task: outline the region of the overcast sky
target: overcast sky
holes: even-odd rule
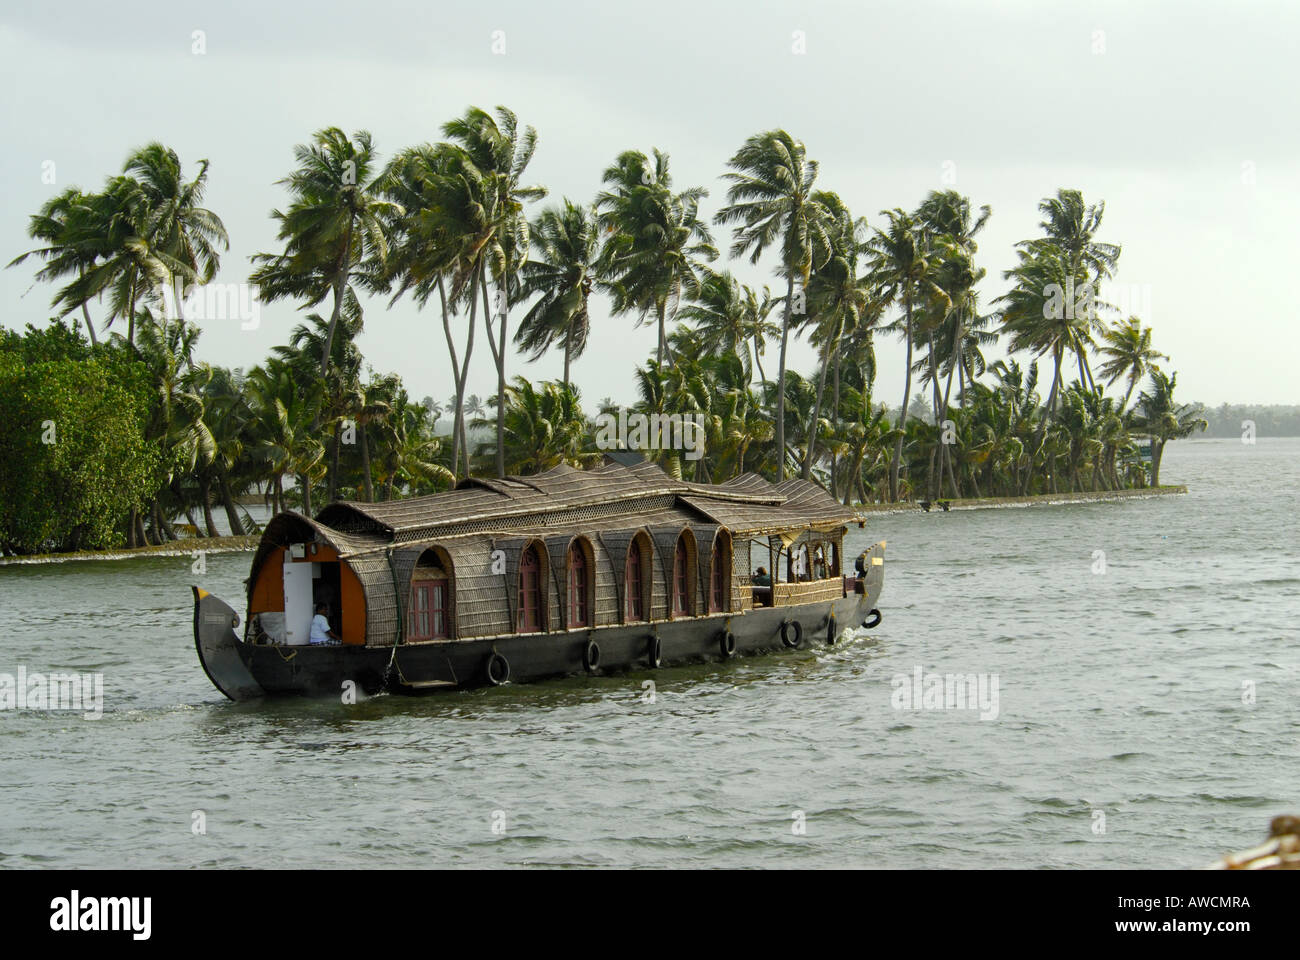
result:
[[[208,206],[223,218],[232,239],[217,280],[246,281],[250,254],[278,249],[270,211],[287,200],[277,181],[292,169],[292,148],[323,126],[370,130],[384,161],[402,147],[439,138],[442,123],[472,106],[507,105],[540,134],[528,181],[550,187],[552,199],[591,200],[604,167],[623,149],[668,151],[676,187],[707,186],[706,216],[722,205],[724,164],[748,135],[778,126],[790,130],[821,164],[820,181],[876,226],[883,208],[914,208],[929,190],[953,187],[994,212],[980,240],[984,308],[1001,293],[1016,241],[1036,236],[1040,199],[1068,186],[1107,206],[1100,238],[1124,246],[1116,280],[1178,372],[1181,400],[1299,404],[1293,267],[1300,253],[1299,4],[1293,2],[869,2],[439,3],[324,0],[290,8],[269,2],[6,2],[0,10],[0,72],[4,77],[0,263],[28,249],[27,218],[51,195],[71,185],[97,190],[134,147],[158,139],[177,150],[188,172],[210,159]],[[453,393],[437,311],[371,300],[360,346],[375,370],[400,372],[414,398]],[[590,350],[573,368],[590,410],[601,396],[634,401],[631,371],[654,350],[654,331],[609,315],[603,300],[595,309]],[[262,360],[302,317],[292,304],[263,307],[260,328],[243,332],[238,321],[205,323],[199,353],[210,362],[247,368]],[[4,326],[46,321],[53,287],[33,284],[34,265],[0,270]],[[902,344],[880,338],[877,398],[897,404],[902,392]],[[469,392],[494,393],[495,375],[480,335]],[[512,358],[507,373],[558,378],[559,355],[532,365]],[[732,265],[747,283],[779,285],[767,266]],[[814,353],[803,344],[792,349],[791,366],[810,374]],[[494,30],[504,32],[505,55],[493,52]],[[731,237],[719,228],[714,235],[724,255]]]

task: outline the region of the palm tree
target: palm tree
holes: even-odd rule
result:
[[[526,475],[541,472],[563,463],[579,467],[599,458],[599,453],[583,451],[588,432],[577,391],[560,383],[546,382],[536,385],[517,375],[507,392],[506,431],[507,464],[512,474]],[[486,421],[478,420],[475,425],[485,425]]]
[[[14,267],[34,255],[46,264],[34,275],[37,280],[50,281],[70,276],[80,279],[95,265],[102,252],[101,238],[86,226],[92,215],[91,205],[94,199],[75,188],[70,188],[47,201],[29,221],[28,236],[44,244],[18,256],[6,266]],[[68,296],[66,287],[56,292],[54,303],[66,302],[68,310],[80,307],[92,345],[97,344],[96,332],[87,307],[88,295]]]
[[[773,130],[751,136],[727,164],[733,169],[722,177],[731,183],[727,196],[728,205],[717,213],[715,223],[733,225],[732,258],[748,253],[754,264],[768,248],[779,244],[779,272],[786,280],[777,387],[776,410],[777,481],[785,479],[785,397],[786,357],[796,278],[806,288],[818,252],[830,249],[825,232],[826,212],[813,196],[818,164],[807,158],[804,145],[783,130]]]
[[[324,347],[320,354],[320,376],[326,376],[336,330],[347,304],[356,303],[353,282],[378,287],[388,256],[390,223],[401,209],[381,195],[381,182],[373,176],[376,160],[370,133],[361,130],[349,138],[342,130],[332,127],[317,131],[310,144],[294,147],[298,167],[279,183],[288,187],[292,199],[286,211],[273,210],[272,217],[281,224],[277,238],[285,243],[282,254],[258,253],[252,259],[257,266],[249,279],[260,287],[260,298],[267,303],[283,298],[302,299],[302,310],[314,307],[332,295],[332,310],[325,330]]]
[[[137,181],[148,219],[147,231],[152,245],[164,259],[178,311],[182,302],[185,280],[205,284],[211,281],[220,265],[220,256],[216,244],[229,250],[229,239],[223,223],[215,213],[201,206],[206,188],[206,180],[209,160],[199,160],[199,173],[189,183],[184,180],[181,164],[176,152],[156,141],[132,152],[123,172]]]
[[[210,368],[210,376],[203,391],[204,420],[213,442],[212,456],[197,473],[200,501],[209,536],[218,536],[211,514],[211,493],[214,483],[223,505],[232,536],[245,532],[234,501],[231,479],[246,461],[249,423],[252,414],[242,380],[238,373],[219,368]]]
[[[1023,242],[1017,246],[1022,249],[1049,248],[1062,263],[1065,282],[1063,288],[1066,298],[1086,287],[1092,289],[1094,303],[1100,305],[1098,284],[1113,275],[1121,252],[1121,246],[1097,241],[1095,236],[1101,225],[1105,207],[1104,201],[1091,206],[1086,205],[1079,190],[1059,189],[1055,198],[1046,198],[1038,205],[1044,219],[1038,224],[1045,234],[1043,238]],[[1091,389],[1095,386],[1088,363],[1086,347],[1092,345],[1091,332],[1102,327],[1094,307],[1078,318],[1081,330],[1076,349],[1081,381]]]
[[[808,288],[810,321],[816,325],[813,341],[823,346],[815,401],[809,424],[806,450],[801,475],[804,480],[811,479],[816,450],[817,426],[821,416],[827,375],[833,353],[838,357],[838,349],[845,331],[858,328],[863,318],[868,315],[869,284],[858,276],[858,261],[867,247],[865,240],[867,225],[865,218],[854,218],[848,208],[835,193],[818,191],[813,198],[827,213],[826,235],[830,244],[813,271]],[[838,416],[838,396],[831,406],[833,416]]]
[[[211,376],[209,368],[195,366],[192,355],[200,333],[196,326],[182,322],[170,323],[164,318],[158,322],[147,309],[142,311],[139,338],[140,357],[148,370],[154,392],[153,415],[145,436],[158,444],[163,452],[159,490],[172,488],[178,476],[192,474],[199,465],[211,462],[216,454],[213,437],[204,417],[203,387]],[[163,535],[176,539],[156,495],[150,508],[156,542],[162,542]]]
[[[125,317],[128,323],[127,342],[134,345],[138,303],[153,299],[157,290],[175,274],[177,263],[158,248],[148,200],[138,181],[126,174],[109,179],[104,191],[89,197],[79,229],[91,238],[90,247],[98,253],[94,264],[57,294],[56,305],[62,303],[64,315],[89,300],[108,293],[110,310],[104,326],[107,330],[117,318]]]
[[[538,253],[524,264],[521,271],[520,299],[537,296],[537,300],[524,316],[514,337],[515,343],[530,353],[529,361],[536,361],[558,341],[564,348],[563,385],[571,386],[570,371],[571,361],[585,351],[590,331],[589,300],[593,285],[597,247],[597,228],[591,211],[566,199],[562,206],[544,209],[529,233]]]
[[[492,205],[484,177],[463,147],[444,143],[406,149],[393,160],[384,178],[386,193],[403,211],[393,224],[393,246],[388,265],[386,286],[397,285],[393,303],[409,290],[422,310],[433,293],[437,292],[455,390],[446,407],[453,417],[451,466],[453,473],[460,470],[463,456],[464,474],[469,474],[469,455],[465,436],[464,399],[477,324],[479,278],[483,270],[483,251],[494,229],[488,212]],[[466,304],[469,309],[463,356],[459,353],[450,322]]]
[[[308,315],[309,324],[300,324],[291,332],[289,345],[273,347],[273,354],[286,362],[293,371],[298,383],[316,383],[320,402],[313,423],[332,430],[331,454],[328,462],[327,499],[332,502],[337,497],[340,466],[340,447],[344,422],[353,418],[354,411],[360,405],[362,356],[354,341],[363,326],[359,307],[350,293],[335,338],[329,341],[327,322],[317,313]],[[332,355],[326,367],[328,372],[322,377],[315,375],[328,344]]]
[[[713,356],[734,355],[741,363],[747,384],[751,379],[754,365],[750,352],[752,342],[755,361],[760,353],[762,339],[776,330],[765,318],[754,290],[738,281],[730,271],[714,272],[705,267],[704,278],[692,300],[679,311],[679,318],[695,324],[704,349]]]
[[[405,389],[399,386],[388,400],[390,412],[378,425],[375,453],[372,460],[376,478],[382,486],[384,501],[392,500],[395,489],[399,482],[418,494],[455,485],[455,476],[439,461],[441,454],[441,440],[432,434],[431,425],[422,407],[411,403]]]
[[[1177,374],[1167,375],[1157,369],[1151,372],[1152,390],[1141,394],[1137,403],[1134,432],[1150,438],[1152,447],[1151,485],[1158,488],[1161,462],[1165,446],[1170,440],[1186,438],[1198,430],[1205,431],[1209,422],[1203,418],[1203,408],[1196,404],[1177,404],[1173,398]]]
[[[673,194],[668,155],[655,148],[652,160],[640,151],[624,151],[601,177],[605,187],[595,202],[597,224],[606,236],[598,264],[604,287],[613,295],[613,313],[637,312],[639,325],[654,316],[657,323],[657,363],[663,365],[667,348],[667,327],[674,319],[683,296],[696,296],[706,275],[704,264],[719,256],[706,223],[699,218],[699,202],[709,194],[703,187],[694,187]]]
[[[1132,316],[1124,323],[1118,323],[1105,329],[1102,334],[1104,343],[1099,352],[1109,358],[1101,367],[1100,372],[1108,386],[1127,374],[1128,386],[1119,411],[1126,409],[1135,386],[1150,373],[1159,370],[1158,360],[1170,360],[1168,356],[1154,350],[1151,344],[1151,328],[1143,327],[1138,317]]]
[[[312,485],[320,477],[326,449],[315,436],[312,419],[318,415],[319,396],[300,387],[288,362],[272,357],[265,364],[249,371],[246,385],[252,411],[250,426],[254,455],[265,464],[278,502],[283,502],[282,481],[285,475],[297,477],[301,493],[303,514],[310,516],[313,512]]]
[[[918,209],[918,216],[942,253],[936,269],[936,283],[946,294],[941,302],[946,304],[942,319],[931,328],[930,354],[931,364],[929,372],[935,396],[936,424],[947,422],[953,374],[959,372],[959,389],[963,397],[967,367],[965,354],[967,343],[973,339],[996,340],[995,335],[973,333],[973,325],[979,325],[976,285],[985,277],[987,271],[974,265],[974,256],[979,248],[975,238],[986,225],[992,211],[987,205],[981,206],[977,215],[973,214],[970,200],[955,191],[932,191]],[[938,395],[938,370],[935,365],[936,358],[942,363],[946,353],[947,380],[941,400]],[[946,463],[954,488],[949,445],[945,444],[941,451],[940,476]]]
[[[498,106],[496,119],[481,109],[471,107],[464,116],[444,124],[444,134],[461,147],[483,179],[483,196],[488,201],[484,225],[489,229],[484,243],[479,248],[479,280],[485,307],[484,321],[489,335],[489,345],[498,374],[496,471],[499,477],[505,476],[505,448],[506,344],[510,303],[518,285],[517,273],[529,256],[529,225],[523,208],[525,203],[545,198],[547,191],[543,186],[522,186],[522,178],[536,149],[537,135],[531,126],[519,132],[516,115],[504,106]],[[488,308],[487,277],[489,272],[498,288],[499,326],[493,340],[492,313]]]
[[[110,292],[110,310],[105,326],[124,315],[128,321],[127,343],[134,344],[138,302],[156,300],[161,283],[170,285],[178,303],[183,280],[210,281],[220,263],[216,243],[228,247],[228,238],[220,218],[201,206],[209,161],[203,160],[196,178],[186,183],[176,152],[155,141],[131,153],[121,175],[110,179],[101,193],[88,195],[72,189],[49,200],[29,223],[29,235],[47,244],[15,259],[11,266],[34,254],[47,262],[36,278],[46,280],[75,275],[74,279],[56,293],[53,305],[63,308],[60,317],[80,307],[93,343],[96,339],[87,304],[90,300]]]
[[[885,305],[901,302],[903,307],[902,330],[906,347],[905,386],[897,427],[894,456],[891,462],[889,492],[891,501],[897,502],[899,490],[899,474],[905,437],[911,387],[913,346],[916,340],[913,322],[915,308],[927,299],[946,300],[948,296],[936,283],[933,277],[926,232],[914,216],[896,208],[881,213],[890,221],[886,229],[877,228],[867,247],[871,280],[877,286],[879,299]]]

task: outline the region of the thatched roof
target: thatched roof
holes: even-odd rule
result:
[[[812,527],[824,529],[850,522],[856,516],[816,485],[795,478],[776,486],[754,474],[746,474],[720,485],[697,484],[673,478],[651,463],[626,465],[611,462],[587,471],[563,465],[535,476],[464,480],[453,490],[418,498],[384,503],[336,502],[322,509],[314,522],[349,536],[403,544],[461,535],[497,532],[523,533],[553,529],[566,524],[586,530],[643,524],[645,515],[677,511],[745,533]]]

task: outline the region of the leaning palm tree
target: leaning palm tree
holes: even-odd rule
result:
[[[148,215],[149,235],[153,245],[163,257],[168,269],[172,295],[180,312],[185,282],[209,283],[220,266],[220,254],[216,245],[229,249],[229,239],[223,223],[215,213],[201,206],[205,192],[209,161],[200,159],[198,174],[186,182],[177,153],[156,141],[133,152],[127,161],[124,173],[137,181]]]
[[[1023,250],[1047,247],[1063,265],[1065,297],[1070,298],[1083,288],[1091,288],[1095,305],[1101,305],[1099,284],[1113,275],[1121,252],[1120,245],[1101,242],[1095,239],[1103,218],[1105,206],[1104,200],[1092,206],[1086,204],[1079,190],[1060,189],[1055,197],[1047,198],[1040,202],[1039,209],[1043,217],[1039,224],[1045,235],[1041,238],[1022,242],[1016,246]],[[1090,334],[1102,327],[1095,307],[1085,310],[1077,357],[1080,368],[1080,380],[1091,389],[1095,387],[1084,346],[1092,343]]]
[[[597,229],[591,211],[566,199],[562,206],[545,209],[530,230],[531,242],[538,252],[523,265],[521,272],[520,299],[538,297],[521,321],[514,337],[515,343],[530,353],[529,361],[537,361],[553,344],[560,343],[564,352],[563,386],[570,387],[570,363],[585,351],[590,331],[589,301],[593,286],[597,248]]]
[[[473,106],[462,117],[444,124],[443,133],[463,149],[483,181],[483,194],[486,202],[484,222],[488,234],[479,248],[481,268],[478,276],[485,307],[484,320],[489,335],[488,340],[497,373],[496,470],[498,477],[505,477],[505,450],[506,348],[510,303],[518,287],[518,270],[528,258],[530,229],[523,204],[546,197],[546,187],[523,185],[522,180],[536,148],[537,132],[530,126],[520,131],[516,115],[504,106],[498,106],[496,118]],[[492,328],[493,311],[488,309],[487,281],[489,273],[497,286],[496,331]]]
[[[28,235],[43,244],[18,256],[6,266],[14,267],[34,255],[45,263],[34,277],[41,281],[52,281],[66,277],[83,278],[86,272],[94,266],[102,254],[102,241],[97,232],[89,228],[94,198],[75,188],[70,188],[48,200],[29,221]],[[87,305],[90,296],[84,295],[67,297],[64,288],[56,292],[54,303],[66,302],[67,310],[81,308],[92,346],[99,341]]]
[[[750,136],[728,163],[732,169],[722,177],[730,182],[727,197],[728,205],[717,213],[715,223],[733,225],[732,258],[749,253],[750,263],[756,263],[767,249],[776,245],[779,251],[778,273],[786,279],[776,399],[776,480],[784,480],[786,457],[785,434],[785,397],[786,357],[796,281],[806,288],[818,251],[829,249],[825,232],[826,212],[813,196],[818,167],[816,162],[808,159],[804,145],[784,130],[774,130]]]
[[[699,202],[709,194],[702,186],[673,193],[668,154],[655,148],[652,159],[638,150],[624,151],[603,174],[604,189],[595,200],[597,222],[605,237],[598,264],[604,288],[612,294],[614,314],[636,313],[638,326],[653,317],[657,324],[657,363],[663,364],[668,351],[667,330],[676,317],[682,299],[697,294],[705,277],[705,265],[719,256],[706,223],[699,216]]]
[[[268,303],[284,298],[302,299],[301,309],[311,309],[332,295],[332,309],[326,326],[324,348],[320,354],[320,376],[327,374],[333,340],[349,295],[355,300],[354,283],[376,286],[375,269],[381,270],[387,260],[389,223],[401,211],[382,195],[374,171],[376,160],[370,134],[362,130],[349,138],[342,130],[332,127],[317,131],[310,144],[294,147],[298,167],[279,183],[288,187],[291,197],[287,210],[271,212],[280,225],[277,237],[285,246],[280,254],[257,253],[252,259],[257,266],[249,279],[259,287],[261,300]]]
[[[754,290],[738,281],[730,271],[714,272],[706,268],[703,281],[691,301],[681,309],[679,316],[682,320],[694,323],[706,351],[713,356],[734,355],[740,360],[747,384],[751,381],[755,360],[759,363],[761,376],[761,342],[776,329],[763,315],[760,302]],[[751,359],[751,342],[754,352]]]
[[[857,329],[868,312],[871,291],[869,282],[858,275],[858,263],[867,246],[865,240],[867,225],[865,218],[854,218],[849,209],[835,193],[818,191],[813,197],[827,212],[827,233],[829,248],[810,278],[809,289],[810,322],[814,325],[813,341],[823,346],[815,401],[808,428],[806,449],[801,474],[802,479],[810,480],[816,455],[817,427],[822,414],[827,374],[832,365],[832,355],[838,357],[840,345],[846,331]],[[833,418],[838,414],[837,401],[831,405]]]
[[[1171,440],[1186,438],[1197,430],[1204,431],[1208,426],[1208,421],[1202,417],[1203,407],[1195,404],[1177,404],[1173,398],[1177,374],[1167,375],[1155,369],[1151,374],[1152,390],[1141,394],[1135,408],[1134,433],[1150,437],[1152,449],[1151,485],[1158,488],[1161,462],[1166,444]]]
[[[1017,249],[1019,264],[1004,273],[1015,285],[997,300],[1004,305],[1002,313],[1002,330],[1009,334],[1008,350],[1014,353],[1027,349],[1036,357],[1050,354],[1053,364],[1053,377],[1045,409],[1030,454],[1036,457],[1055,414],[1062,384],[1061,369],[1066,356],[1073,354],[1079,361],[1081,382],[1088,382],[1083,358],[1092,344],[1091,333],[1093,322],[1088,309],[1076,310],[1062,300],[1062,291],[1074,290],[1068,253],[1055,245],[1031,243]],[[1027,493],[1030,475],[1026,472],[1022,493]]]
[[[918,306],[928,300],[947,300],[947,294],[935,283],[926,233],[916,218],[899,208],[881,212],[889,221],[887,228],[877,228],[867,245],[869,276],[878,289],[878,299],[885,305],[901,303],[903,310],[901,331],[906,345],[905,387],[897,425],[894,454],[890,469],[889,493],[891,501],[897,501],[899,490],[899,475],[903,452],[911,389],[913,348],[915,341],[914,314]]]
[[[1134,388],[1145,376],[1160,369],[1156,361],[1171,359],[1166,355],[1155,351],[1151,344],[1151,328],[1143,327],[1138,317],[1132,316],[1124,323],[1117,323],[1102,332],[1103,343],[1099,353],[1108,358],[1098,370],[1109,386],[1122,376],[1127,376],[1128,386],[1120,407],[1121,412],[1126,409]]]
[[[109,179],[103,191],[87,198],[78,228],[98,255],[92,265],[56,295],[55,302],[65,314],[91,299],[108,295],[109,311],[104,324],[106,330],[119,318],[125,318],[128,326],[127,343],[134,344],[139,304],[154,299],[156,292],[176,273],[177,263],[158,245],[149,200],[138,181],[126,174]]]

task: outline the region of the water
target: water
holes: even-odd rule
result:
[[[304,700],[232,705],[211,687],[194,657],[189,583],[238,602],[251,554],[212,555],[198,579],[184,557],[0,567],[0,671],[103,671],[106,714],[97,721],[66,713],[0,712],[0,867],[736,866],[883,867],[1187,867],[1260,841],[1273,814],[1297,811],[1294,770],[1300,749],[1300,659],[1296,639],[1300,439],[1180,442],[1169,447],[1163,478],[1190,485],[1190,495],[1129,502],[873,517],[866,531],[852,530],[849,555],[882,536],[889,541],[883,625],[840,646],[658,671],[654,703],[643,702],[645,674],[573,679],[415,699],[381,696],[356,705]],[[1000,686],[997,720],[966,710],[896,711],[891,678],[923,671],[996,674]],[[806,833],[794,834],[795,812],[802,811]]]

